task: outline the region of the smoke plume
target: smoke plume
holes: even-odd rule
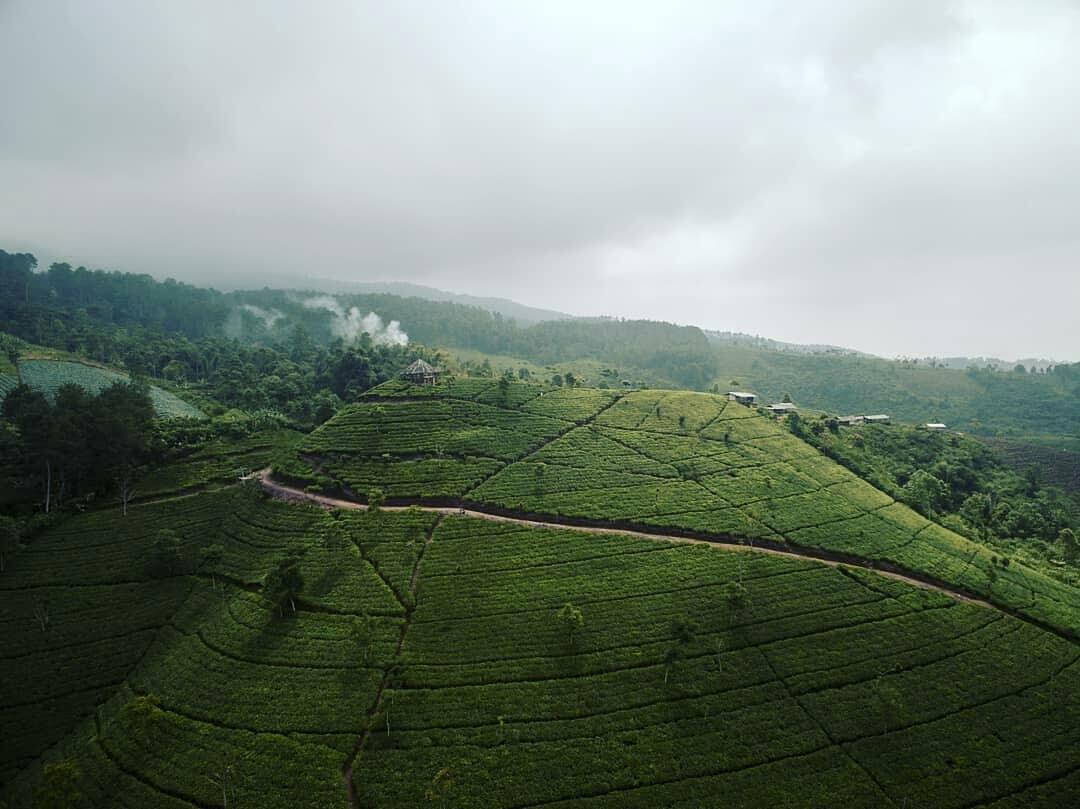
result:
[[[285,314],[276,309],[266,309],[250,304],[243,304],[240,308],[248,312],[258,318],[262,321],[266,329],[271,329],[275,323],[285,317]]]
[[[386,325],[379,315],[373,312],[361,316],[360,311],[357,307],[352,307],[346,312],[336,300],[329,296],[318,296],[302,300],[303,306],[310,309],[321,309],[330,312],[332,316],[331,330],[334,336],[342,338],[348,342],[355,342],[363,333],[367,333],[374,345],[388,345],[403,346],[408,344],[408,334],[401,329],[399,320],[392,320]]]

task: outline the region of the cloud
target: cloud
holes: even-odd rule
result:
[[[657,317],[796,340],[845,344],[889,354],[1075,354],[1080,328],[1069,304],[1080,296],[1075,264],[1080,242],[1071,214],[1080,206],[1080,106],[1079,8],[1072,2],[813,0],[809,2],[545,3],[509,7],[502,3],[286,4],[144,3],[10,0],[0,6],[0,74],[20,78],[5,85],[5,112],[14,125],[0,128],[0,233],[81,261],[213,283],[225,273],[250,277],[308,267],[317,275],[359,280],[408,280],[582,313]]]

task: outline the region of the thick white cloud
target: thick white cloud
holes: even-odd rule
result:
[[[209,281],[226,273],[284,273],[414,281],[584,313],[658,317],[803,341],[840,343],[883,353],[1043,355],[1077,359],[1080,234],[1073,221],[1080,206],[1080,55],[1080,10],[1070,2],[988,2],[626,3],[156,3],[11,0],[0,6],[0,178],[0,235],[75,260]]]

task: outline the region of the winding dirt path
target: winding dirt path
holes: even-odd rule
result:
[[[553,528],[591,534],[621,535],[671,543],[700,544],[725,547],[735,550],[813,561],[834,567],[862,569],[915,587],[940,593],[957,601],[1013,614],[992,603],[939,582],[932,582],[915,575],[881,568],[868,561],[833,557],[823,552],[819,554],[797,548],[782,548],[742,542],[735,538],[698,538],[650,531],[576,524],[553,518],[542,520],[477,509],[475,505],[469,508],[459,508],[418,504],[405,506],[380,506],[382,511],[400,511],[415,509],[450,516],[455,515],[532,527]],[[262,488],[275,497],[286,501],[314,503],[323,507],[365,511],[369,506],[359,502],[312,493],[272,480],[269,469],[263,469],[256,474]]]

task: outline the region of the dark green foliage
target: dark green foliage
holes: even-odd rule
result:
[[[146,575],[152,578],[163,578],[180,575],[186,571],[187,565],[182,542],[175,532],[170,529],[163,528],[158,531],[148,557],[145,568]]]
[[[570,603],[565,603],[555,616],[566,635],[566,640],[569,645],[573,646],[579,630],[584,626],[585,622],[584,615],[581,609]]]
[[[1062,528],[1076,525],[1072,499],[1060,489],[1042,482],[1030,469],[1023,474],[1016,472],[1005,460],[981,442],[967,437],[939,433],[898,425],[861,425],[811,437],[812,443],[884,491],[908,503],[926,515],[942,518],[949,527],[966,531],[970,536],[987,539],[1036,539],[1052,542]]]
[[[1080,555],[1080,551],[1075,534],[1071,528],[1063,528],[1059,533],[1058,540],[1061,546],[1063,557],[1068,564],[1076,564]]]
[[[146,385],[133,382],[113,384],[95,395],[75,385],[61,385],[53,404],[42,394],[22,385],[15,388],[3,402],[3,415],[18,430],[18,438],[12,450],[14,465],[21,471],[25,497],[38,499],[46,513],[68,500],[92,494],[102,495],[129,487],[134,470],[150,458],[154,413]]]
[[[290,608],[292,613],[296,614],[296,599],[304,588],[304,577],[300,567],[300,554],[296,552],[279,560],[276,566],[267,573],[262,582],[262,594],[281,615],[286,605]]]
[[[1080,436],[1080,411],[1075,404],[1080,395],[1080,363],[1058,364],[1044,374],[1015,374],[1008,371],[974,368],[966,370],[936,367],[926,362],[889,360],[832,353],[807,354],[720,343],[715,345],[717,376],[725,390],[729,380],[739,379],[739,387],[757,392],[763,399],[778,401],[787,392],[804,407],[839,414],[889,413],[895,421],[917,424],[939,421],[966,432],[1007,437],[1025,436],[1061,446],[1061,436]]]
[[[79,789],[80,772],[74,764],[68,761],[45,764],[41,781],[34,790],[33,809],[68,809],[78,805],[82,798],[82,794]]]

